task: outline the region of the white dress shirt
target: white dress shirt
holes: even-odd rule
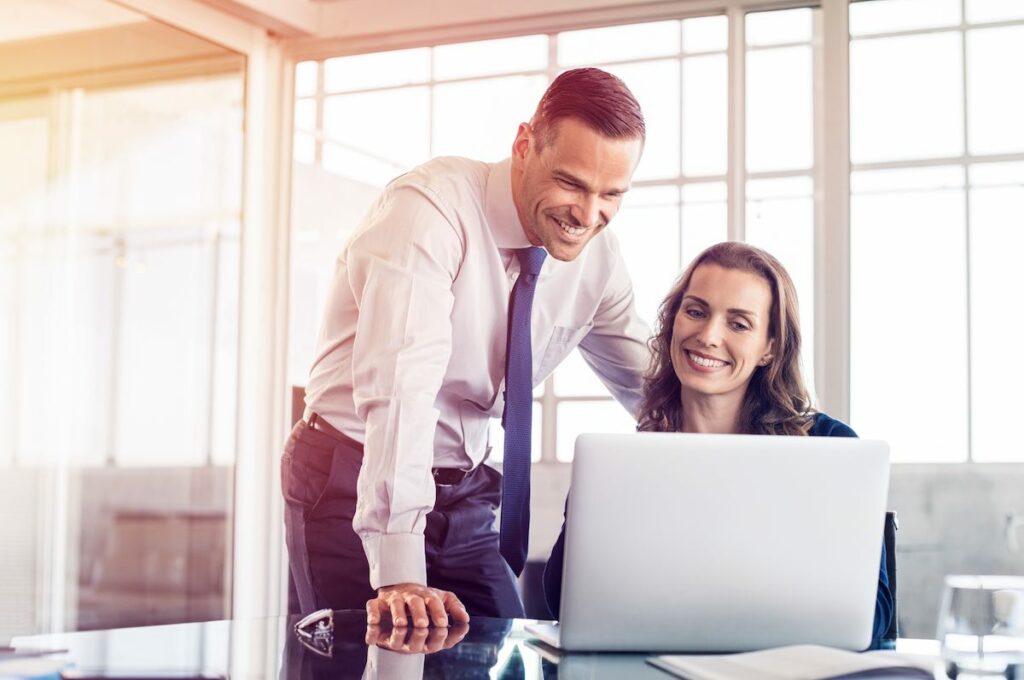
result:
[[[423,530],[435,499],[432,467],[474,468],[489,454],[489,418],[502,416],[508,299],[520,267],[513,250],[530,246],[512,201],[510,160],[492,164],[450,157],[435,159],[394,180],[373,205],[339,257],[306,393],[307,418],[312,411],[365,447],[353,527],[364,543],[373,588],[404,582],[426,584]],[[533,385],[541,383],[576,345],[613,395],[635,415],[650,354],[645,345],[650,331],[634,310],[632,288],[616,239],[606,227],[572,263],[546,258],[537,284],[532,313]]]

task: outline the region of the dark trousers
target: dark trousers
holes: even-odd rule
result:
[[[365,609],[366,602],[377,595],[369,583],[369,567],[362,545],[351,524],[356,505],[356,486],[363,455],[360,445],[308,427],[300,420],[289,437],[282,460],[282,487],[285,503],[285,525],[291,575],[302,614],[326,607],[334,609]],[[523,607],[512,571],[500,555],[494,514],[500,502],[501,474],[482,464],[456,486],[438,486],[434,509],[426,516],[425,551],[428,586],[454,592],[472,615],[510,618],[523,616]]]

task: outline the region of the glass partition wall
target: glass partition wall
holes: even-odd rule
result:
[[[223,618],[230,614],[232,508],[237,360],[244,68],[242,59],[224,49],[99,0],[23,3],[17,16],[5,17],[0,36],[0,286],[0,542],[0,638],[14,634]]]

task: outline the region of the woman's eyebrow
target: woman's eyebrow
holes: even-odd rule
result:
[[[731,313],[744,315],[756,318],[759,316],[756,312],[740,308],[731,308],[727,311]]]
[[[759,316],[756,312],[740,308],[729,308],[727,312],[735,314],[740,314],[758,318]],[[707,301],[695,295],[687,294],[683,300],[690,299],[699,303],[707,307],[711,306]]]

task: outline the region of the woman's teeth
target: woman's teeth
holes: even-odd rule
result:
[[[693,362],[699,365],[710,368],[715,368],[725,366],[727,362],[706,358],[688,351],[688,355]]]

